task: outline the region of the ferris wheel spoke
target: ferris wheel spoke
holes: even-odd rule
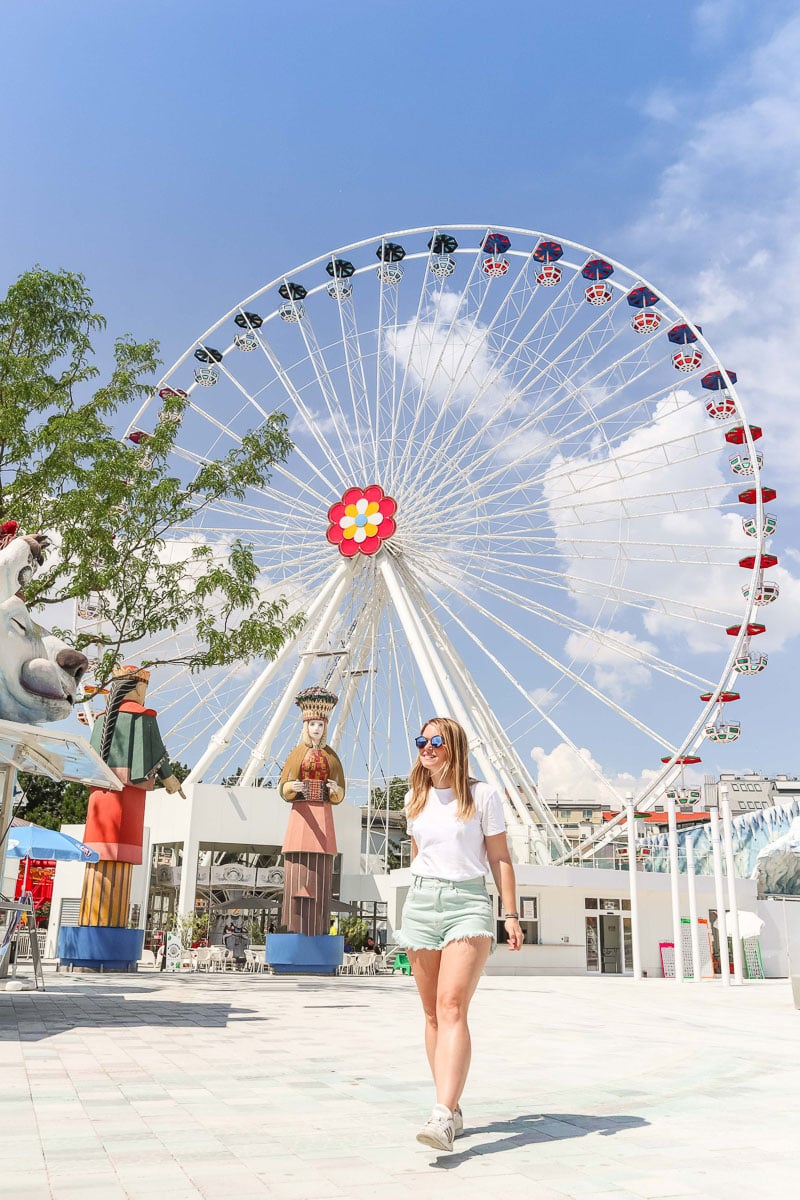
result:
[[[640,642],[632,643],[613,630],[583,621],[559,609],[534,600],[504,586],[499,580],[503,577],[498,571],[498,582],[487,582],[476,585],[476,591],[485,593],[488,601],[494,596],[570,633],[576,633],[586,639],[662,674],[686,684],[691,687],[706,690],[713,685],[711,680],[688,670],[682,665],[661,657]]]
[[[344,489],[348,484],[348,476],[352,476],[358,472],[360,447],[353,443],[350,431],[344,429],[341,401],[324,355],[319,344],[310,318],[307,314],[296,323],[309,359],[328,417],[329,426],[336,436],[347,471],[343,473],[342,466],[331,452],[319,427],[319,422],[300,395],[289,375],[278,363],[277,356],[273,354],[273,369],[281,371],[281,379],[311,435],[317,444],[335,468],[340,487]]]
[[[497,463],[493,470],[486,471],[483,476],[486,487],[533,461],[545,462],[540,473],[529,478],[528,487],[540,483],[552,475],[552,457],[565,443],[571,449],[599,431],[603,431],[603,448],[609,457],[604,462],[615,461],[622,457],[615,449],[632,442],[637,434],[655,431],[658,420],[673,419],[694,406],[691,397],[681,404],[670,386],[613,413],[614,423],[625,423],[616,435],[605,429],[593,410],[589,410],[591,419],[584,422],[585,410],[557,431],[550,427],[540,438],[537,434],[538,417],[531,417],[520,423],[519,427],[483,451],[471,464],[472,469],[483,471],[486,466]],[[662,439],[657,445],[665,455],[668,446],[705,440],[709,445],[708,453],[712,455],[717,447],[712,444],[711,435],[716,432],[712,427],[700,430],[691,429],[670,439]],[[651,406],[671,394],[676,398],[671,410],[658,416]],[[594,458],[574,470],[597,470],[600,463]],[[642,412],[642,419],[633,424],[629,418],[633,412]],[[560,473],[569,470],[573,459],[567,456]],[[630,451],[631,455],[642,454],[642,449]],[[515,453],[508,454],[509,447],[518,448]],[[676,465],[667,461],[668,466]]]
[[[450,372],[450,382],[444,397],[439,400],[437,412],[427,432],[428,437],[434,437],[444,425],[456,398],[468,377],[471,377],[476,360],[480,354],[489,351],[491,335],[510,324],[512,330],[503,332],[502,346],[508,346],[513,335],[529,308],[535,294],[535,285],[531,286],[529,277],[533,270],[532,259],[526,259],[522,270],[514,279],[497,312],[486,327],[479,330],[478,326],[484,302],[490,294],[488,281],[483,281],[481,297],[473,315],[470,329],[462,337],[461,355],[457,364]],[[420,397],[420,405],[426,404],[434,381],[443,368],[443,363],[449,340],[460,318],[461,303],[456,308],[433,371],[425,369],[423,376],[427,383]],[[445,437],[442,444],[442,452],[447,454],[449,437]],[[479,252],[466,291],[476,271],[480,256]],[[464,361],[471,343],[472,348],[468,363]],[[493,367],[502,351],[497,347]],[[481,383],[477,392],[482,393],[486,385]],[[471,409],[475,401],[471,400],[467,408]],[[483,373],[490,375],[492,368]],[[456,423],[457,428],[460,424],[460,418]]]
[[[541,567],[534,578],[529,574],[519,576],[529,587],[533,585],[564,592],[584,600],[594,599],[612,601],[619,606],[653,612],[655,604],[668,617],[679,620],[690,620],[694,623],[707,624],[719,630],[720,623],[730,621],[735,614],[731,611],[725,612],[674,597],[623,586],[618,583],[574,575],[568,572],[550,572]],[[514,570],[515,564],[497,558],[496,566],[505,566],[507,575]]]
[[[488,660],[525,700],[529,707],[535,711],[543,722],[549,726],[562,743],[568,746],[579,759],[584,759],[579,747],[564,729],[555,721],[550,712],[532,698],[529,692],[524,686],[488,647],[478,638],[476,634],[457,617],[453,615],[452,619],[477,649],[480,654]],[[616,791],[591,757],[585,765],[589,769],[603,789],[616,798]]]
[[[400,481],[405,480],[418,433],[423,428],[428,433],[430,398],[432,388],[438,374],[442,369],[445,352],[451,344],[459,320],[471,320],[470,331],[474,330],[487,295],[489,282],[485,275],[482,279],[479,273],[480,255],[480,250],[475,255],[464,286],[453,309],[452,315],[443,337],[433,370],[430,369],[431,354],[436,340],[444,296],[450,295],[442,285],[434,302],[434,323],[427,326],[427,351],[423,369],[417,372],[419,379],[417,402],[413,409],[413,419],[406,433],[406,444],[398,462],[397,477]],[[403,379],[404,388],[413,369],[410,354]],[[454,372],[456,378],[466,346],[462,343],[458,366]],[[446,407],[449,389],[443,402]],[[414,328],[414,339],[418,331]]]
[[[475,415],[480,413],[480,408],[490,388],[496,388],[502,383],[506,398],[492,413],[494,423],[511,414],[518,406],[542,362],[558,337],[579,312],[580,302],[574,298],[567,304],[555,295],[537,323],[503,360],[498,351],[495,370],[488,373],[467,407],[445,439],[442,448],[443,454],[450,454],[457,439]],[[578,342],[587,338],[596,338],[609,326],[613,334],[611,320],[616,304],[609,310],[604,310],[580,336]],[[483,438],[483,421],[463,445],[467,453]],[[558,314],[560,319],[554,320],[554,314]]]
[[[475,601],[470,595],[458,588],[453,588],[454,593],[474,611],[484,616],[490,622],[559,672],[560,676],[569,678],[588,694],[598,701],[661,747],[672,750],[671,743],[607,695],[601,692],[587,681],[536,643],[524,636],[521,632]],[[466,632],[467,628],[441,597],[436,597],[436,604],[447,613],[448,617],[457,624]]]

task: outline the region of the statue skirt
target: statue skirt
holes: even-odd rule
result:
[[[282,849],[284,853],[315,853],[333,855],[337,853],[332,807],[329,802],[298,801],[293,802]]]
[[[83,841],[98,852],[101,860],[140,864],[142,860],[142,847],[146,790],[126,783],[121,792],[93,789],[90,794]]]

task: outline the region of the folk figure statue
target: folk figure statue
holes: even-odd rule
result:
[[[283,767],[279,784],[280,793],[292,806],[283,846],[284,870],[283,923],[289,933],[299,933],[316,937],[329,932],[334,857],[337,852],[332,805],[342,802],[345,792],[345,780],[341,762],[334,750],[326,742],[328,719],[339,698],[324,687],[314,686],[300,692],[294,701],[301,710],[303,723],[301,741],[290,753]]]
[[[133,865],[141,864],[146,793],[153,787],[158,776],[167,792],[184,795],[179,781],[174,774],[158,729],[155,710],[145,707],[144,702],[150,676],[148,671],[130,665],[114,669],[106,712],[94,723],[90,744],[124,785],[122,791],[91,790],[83,840],[100,854],[100,861],[86,866],[79,921],[79,925],[124,928],[128,922]]]

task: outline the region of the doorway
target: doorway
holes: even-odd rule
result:
[[[591,973],[624,974],[632,970],[632,934],[629,908],[630,902],[620,898],[590,898],[585,901],[586,956],[587,970]]]

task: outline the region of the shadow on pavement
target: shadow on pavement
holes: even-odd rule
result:
[[[592,1133],[610,1136],[622,1131],[646,1126],[650,1123],[639,1117],[624,1115],[607,1115],[539,1113],[521,1115],[506,1121],[499,1121],[465,1129],[464,1138],[474,1138],[481,1135],[493,1135],[492,1139],[437,1158],[433,1165],[444,1170],[452,1169],[473,1158],[510,1151],[535,1143],[582,1137]]]
[[[86,993],[69,995],[18,993],[6,995],[0,1003],[0,1041],[37,1041],[77,1028],[110,1029],[154,1026],[159,1027],[221,1029],[233,1024],[252,1022],[263,1023],[270,1019],[249,1008],[237,1007],[221,1001],[193,1002],[158,999],[142,1000],[115,992],[101,994],[94,988],[88,1004]]]

